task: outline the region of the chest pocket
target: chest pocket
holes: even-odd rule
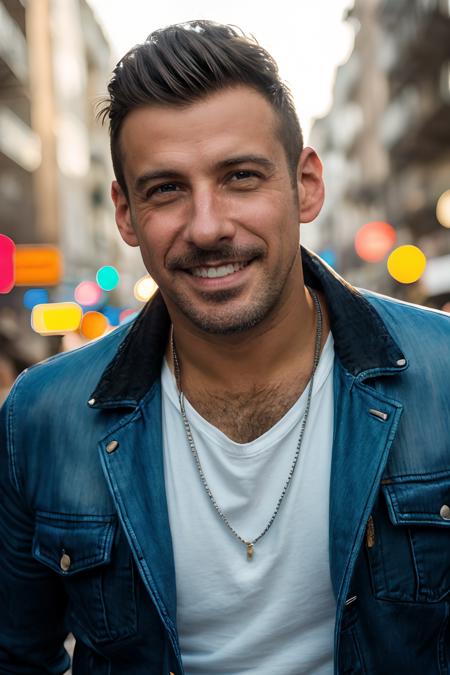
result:
[[[33,545],[33,557],[51,569],[62,578],[69,600],[69,623],[74,632],[80,631],[95,642],[105,643],[128,637],[136,633],[137,627],[135,589],[131,556],[128,546],[114,516],[65,515],[37,512]]]
[[[367,530],[366,547],[374,592],[377,598],[410,602],[438,602],[450,593],[450,476],[433,479],[398,482],[394,481],[382,485],[380,500],[369,521]]]

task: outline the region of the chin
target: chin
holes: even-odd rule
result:
[[[265,320],[270,314],[272,307],[265,303],[256,305],[236,308],[235,310],[229,308],[225,311],[219,307],[212,306],[209,310],[203,312],[197,311],[183,311],[184,315],[198,328],[202,331],[206,333],[218,335],[236,335],[250,330]]]

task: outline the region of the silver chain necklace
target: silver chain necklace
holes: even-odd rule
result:
[[[184,396],[181,386],[181,371],[172,328],[171,337],[171,347],[179,400],[180,410],[188,443],[193,456],[203,485],[207,494],[220,518],[235,537],[246,546],[247,561],[253,558],[255,544],[266,534],[272,525],[277,515],[294,473],[300,453],[306,425],[310,409],[314,378],[320,357],[320,350],[322,335],[322,326],[323,320],[321,307],[317,295],[313,290],[308,288],[315,306],[317,321],[313,366],[308,389],[306,408],[303,416],[295,454],[289,471],[288,476],[274,510],[266,526],[258,536],[249,541],[240,536],[230,523],[227,517],[217,502],[206,480],[194,441],[190,425],[185,411]]]

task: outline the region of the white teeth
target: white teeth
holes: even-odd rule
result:
[[[240,263],[231,263],[227,265],[223,265],[218,267],[214,267],[210,266],[206,267],[198,267],[191,270],[192,275],[198,277],[207,278],[211,278],[224,277],[234,273],[244,268],[248,263],[244,262]]]
[[[233,263],[228,265],[221,266],[217,268],[216,267],[216,272],[215,276],[218,277],[222,277],[227,276],[234,273],[234,267]],[[208,276],[210,276],[209,273]]]
[[[205,268],[193,268],[192,271],[192,275],[198,277],[207,277],[208,275],[207,269]]]

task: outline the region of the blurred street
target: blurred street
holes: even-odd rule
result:
[[[157,288],[142,265],[138,251],[125,246],[117,234],[109,191],[112,174],[107,131],[94,116],[117,56],[100,17],[86,0],[71,0],[65,3],[2,1],[0,8],[3,41],[0,53],[0,274],[0,395],[3,399],[16,375],[25,367],[55,353],[85,344],[133,318]],[[347,60],[337,66],[329,112],[313,122],[308,142],[318,150],[324,165],[327,195],[324,209],[315,222],[301,227],[301,240],[353,284],[446,311],[450,302],[450,6],[438,0],[358,0],[349,2],[342,21],[354,32],[354,45]]]
[[[118,55],[101,18],[88,1],[0,0],[0,405],[22,370],[55,354],[82,346],[131,321],[158,289],[144,267],[138,250],[125,246],[117,231],[110,195],[112,172],[108,132],[95,115]],[[450,313],[450,2],[446,0],[350,0],[342,20],[355,37],[348,60],[336,65],[330,110],[313,121],[307,142],[316,149],[324,164],[326,199],[324,208],[314,223],[301,226],[301,241],[353,285]],[[296,44],[292,44],[292,61],[304,58]],[[72,653],[75,641],[69,637],[65,647]]]

